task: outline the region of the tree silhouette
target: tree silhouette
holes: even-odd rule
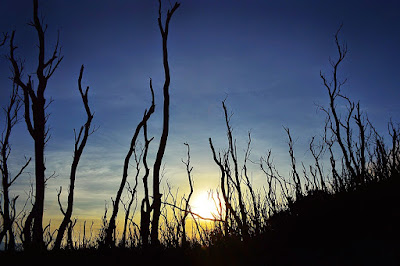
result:
[[[130,159],[135,150],[138,136],[142,127],[146,128],[147,124],[148,119],[149,120],[155,109],[154,97],[154,93],[151,78],[150,80],[150,88],[152,97],[152,101],[149,110],[145,110],[143,117],[141,121],[137,126],[131,141],[130,147],[128,152],[125,158],[124,163],[123,174],[119,189],[118,189],[116,198],[113,204],[113,210],[108,226],[106,230],[106,236],[105,241],[106,245],[111,246],[115,246],[115,240],[113,237],[116,227],[115,222],[118,212],[119,208],[119,204],[121,200],[122,193],[127,181],[129,165]],[[146,157],[147,155],[147,151],[143,156]]]
[[[43,218],[46,180],[45,171],[45,162],[44,153],[45,145],[49,138],[47,124],[48,116],[46,109],[48,104],[44,95],[48,81],[64,58],[60,55],[59,42],[58,38],[51,57],[47,60],[45,54],[45,31],[38,16],[38,0],[33,0],[33,21],[29,24],[34,27],[37,33],[39,43],[38,48],[39,51],[36,75],[38,83],[35,90],[32,78],[29,74],[27,82],[22,81],[23,64],[18,62],[14,53],[17,48],[14,44],[15,31],[12,32],[10,43],[10,52],[9,59],[12,64],[13,76],[13,80],[17,85],[23,89],[24,103],[25,110],[24,115],[25,121],[29,132],[34,141],[35,157],[35,200],[32,209],[26,219],[23,230],[24,240],[24,247],[28,248],[32,247],[42,249],[44,248],[43,235]],[[32,108],[32,116],[29,109]]]
[[[225,228],[225,232],[228,233],[228,218],[232,215],[234,220],[239,228],[241,236],[246,240],[249,238],[249,230],[247,218],[248,214],[245,205],[244,198],[243,200],[244,194],[242,190],[242,180],[247,180],[247,187],[252,191],[252,187],[247,177],[243,179],[239,172],[238,154],[237,156],[236,142],[233,138],[231,125],[230,124],[230,118],[224,100],[222,104],[224,112],[225,122],[227,129],[228,147],[228,151],[222,153],[218,152],[218,157],[210,137],[209,139],[209,143],[213,156],[214,161],[219,167],[221,174],[220,182],[222,194],[226,209]],[[239,210],[236,210],[233,205],[232,194],[238,200]],[[247,149],[245,159],[245,164],[248,158],[247,152],[248,154],[249,149]],[[247,169],[245,165],[245,172],[247,175]],[[229,162],[231,158],[232,163]]]
[[[153,138],[148,139],[147,128],[147,122],[143,126],[144,146],[143,160],[143,164],[145,169],[145,173],[143,177],[144,194],[144,198],[142,200],[141,205],[141,209],[140,232],[140,236],[141,242],[144,247],[147,247],[149,243],[150,227],[150,217],[151,209],[149,197],[148,181],[148,177],[150,173],[150,169],[149,169],[147,161],[147,157],[149,145]]]
[[[78,82],[78,87],[82,100],[86,112],[87,118],[86,122],[80,129],[78,135],[75,134],[75,140],[73,161],[71,166],[69,191],[68,198],[68,203],[66,211],[63,210],[60,200],[60,195],[62,190],[61,186],[58,195],[58,200],[60,209],[64,216],[64,217],[59,227],[57,235],[54,246],[54,249],[59,249],[66,229],[68,225],[72,223],[71,218],[72,213],[73,209],[74,193],[76,174],[77,168],[88,138],[91,133],[91,123],[93,118],[93,114],[90,109],[88,102],[88,94],[89,88],[88,86],[84,92],[81,84],[83,73],[84,67],[82,64],[80,71]],[[71,238],[69,235],[69,239]]]
[[[145,167],[145,173],[143,180],[145,194],[141,206],[141,222],[140,233],[143,246],[148,246],[149,236],[151,237],[151,243],[157,245],[158,243],[158,228],[161,205],[161,196],[159,187],[160,179],[160,169],[167,141],[169,128],[169,93],[170,75],[168,61],[167,41],[170,19],[180,4],[176,2],[172,10],[168,10],[165,26],[162,25],[161,16],[161,1],[159,1],[159,12],[158,23],[162,37],[163,57],[163,61],[165,76],[165,80],[163,90],[164,99],[163,120],[163,129],[157,154],[153,170],[153,203],[150,205],[148,189],[148,181],[149,169],[147,165],[147,160],[148,146],[152,139],[148,140],[147,133],[147,122],[155,111],[154,94],[151,78],[150,80],[150,87],[152,98],[152,103],[148,110],[145,110],[142,120],[138,124],[131,141],[130,147],[124,161],[123,173],[121,181],[115,200],[113,200],[113,210],[109,222],[105,231],[105,237],[104,241],[107,247],[115,247],[115,240],[116,220],[118,213],[122,194],[127,182],[129,163],[132,156],[136,148],[137,139],[141,129],[143,128],[145,140],[145,145],[143,157],[143,163]],[[151,221],[151,232],[150,229],[150,213],[153,212],[153,218]]]
[[[329,96],[329,108],[320,107],[327,115],[326,127],[333,137],[326,136],[325,140],[330,147],[336,142],[339,146],[343,156],[345,169],[350,181],[348,185],[352,187],[363,185],[368,178],[366,168],[366,133],[368,124],[364,122],[365,118],[360,109],[360,103],[356,104],[342,93],[342,87],[346,82],[345,78],[342,82],[338,77],[338,70],[347,53],[347,46],[339,42],[339,36],[342,26],[341,24],[335,35],[335,42],[338,54],[338,57],[336,61],[329,60],[333,70],[333,74],[330,82],[327,78],[321,71],[320,76],[327,91]],[[347,112],[343,119],[338,112],[337,107],[337,102],[341,99],[347,103]],[[354,121],[357,127],[355,130],[352,126],[352,121]],[[357,140],[354,140],[354,132],[358,133]]]
[[[187,245],[186,224],[186,219],[189,213],[190,209],[190,200],[194,190],[193,187],[193,183],[192,172],[193,168],[190,164],[190,158],[191,160],[190,153],[190,147],[188,143],[184,143],[185,146],[187,146],[187,159],[186,161],[182,161],[186,167],[186,170],[188,178],[190,190],[188,197],[184,200],[185,202],[185,207],[180,224],[182,227],[182,239],[181,243],[182,247],[186,247]]]
[[[171,10],[167,10],[167,16],[166,21],[164,27],[161,18],[161,0],[159,0],[159,12],[158,23],[159,27],[162,37],[163,59],[164,70],[165,76],[165,80],[163,88],[164,101],[163,110],[163,127],[162,134],[160,140],[159,146],[154,164],[153,171],[153,202],[152,207],[153,211],[153,215],[151,223],[151,242],[154,246],[159,244],[158,234],[159,228],[159,222],[161,211],[161,198],[162,196],[160,192],[160,171],[161,165],[165,150],[167,142],[169,129],[169,108],[170,100],[169,93],[170,77],[170,73],[168,59],[167,41],[169,29],[169,24],[172,16],[177,9],[180,5],[180,3],[176,2]]]
[[[10,176],[8,165],[8,159],[11,152],[11,146],[9,142],[12,130],[12,129],[19,121],[18,113],[21,106],[21,102],[18,97],[18,88],[16,84],[13,84],[13,88],[8,107],[3,109],[6,117],[6,125],[4,130],[1,135],[0,144],[0,151],[1,155],[0,160],[0,170],[2,177],[2,196],[0,208],[0,214],[3,220],[3,225],[0,232],[0,244],[5,236],[6,240],[5,243],[5,250],[15,250],[15,238],[13,229],[13,225],[16,217],[16,211],[15,206],[18,196],[10,199],[9,193],[9,189],[11,186],[23,172],[30,162],[31,158],[28,159],[25,164],[14,177]]]

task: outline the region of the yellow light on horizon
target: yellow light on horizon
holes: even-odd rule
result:
[[[211,219],[215,218],[214,217],[213,215],[217,215],[218,213],[215,203],[212,197],[209,192],[205,191],[201,191],[193,200],[193,204],[192,202],[191,207],[192,212],[199,215],[204,218]]]

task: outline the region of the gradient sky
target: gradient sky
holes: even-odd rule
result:
[[[327,105],[327,93],[319,76],[320,70],[327,75],[331,74],[328,57],[337,58],[333,36],[340,24],[344,24],[339,38],[347,43],[349,51],[340,73],[340,78],[349,78],[343,92],[354,100],[360,100],[362,108],[379,130],[384,130],[390,118],[397,122],[400,114],[399,96],[400,72],[400,4],[396,1],[329,1],[181,0],[181,6],[171,20],[168,44],[171,73],[171,103],[170,132],[164,161],[165,165],[163,184],[167,181],[174,187],[188,194],[185,167],[181,161],[186,155],[185,141],[191,145],[196,194],[218,187],[219,168],[213,163],[207,139],[212,136],[216,149],[226,148],[225,128],[221,101],[227,97],[227,106],[233,113],[232,124],[240,153],[245,148],[247,131],[251,130],[253,138],[252,159],[256,161],[270,149],[282,175],[288,175],[287,139],[282,126],[289,127],[295,140],[295,151],[299,161],[308,159],[307,144],[312,136],[321,133],[324,119],[323,113],[318,111],[317,104]],[[122,174],[123,161],[134,130],[150,100],[149,77],[153,79],[156,96],[156,113],[149,121],[149,135],[154,137],[148,162],[153,163],[161,131],[163,74],[161,40],[157,23],[158,1],[48,0],[39,2],[39,9],[48,27],[46,34],[48,51],[53,49],[58,29],[64,60],[48,83],[46,96],[55,100],[48,109],[51,138],[46,149],[47,176],[55,172],[57,177],[48,181],[46,199],[46,216],[58,216],[56,190],[61,184],[66,192],[73,151],[73,130],[83,124],[85,114],[77,88],[77,80],[81,63],[85,65],[83,85],[90,85],[89,100],[91,108],[95,113],[93,124],[100,127],[89,139],[78,169],[74,215],[80,217],[100,217],[105,203],[115,196]],[[17,55],[25,61],[25,74],[35,73],[37,55],[35,30],[26,24],[32,19],[32,2],[27,0],[0,0],[0,32],[16,30]],[[33,156],[33,144],[23,121],[14,130],[12,140],[11,170],[15,173],[17,167],[24,162],[24,156]],[[10,64],[3,55],[0,59],[0,105],[6,106],[11,89]],[[34,175],[25,174],[12,188],[12,193],[24,196]],[[262,185],[264,179],[255,166],[252,179],[257,185]],[[174,2],[163,1],[163,15]],[[0,54],[8,54],[8,47],[0,47]],[[0,122],[4,125],[3,115]],[[28,172],[33,173],[32,166]]]

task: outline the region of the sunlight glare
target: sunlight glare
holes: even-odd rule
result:
[[[198,196],[193,199],[193,203],[191,205],[192,209],[192,213],[193,212],[199,215],[204,218],[214,219],[213,214],[215,215],[218,213],[214,201],[211,196],[209,192],[205,191],[202,191]]]

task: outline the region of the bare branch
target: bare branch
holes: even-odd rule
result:
[[[66,215],[65,211],[64,211],[60,200],[60,196],[62,192],[62,186],[60,186],[60,188],[57,194],[57,198],[59,206],[61,212],[64,216]]]
[[[3,33],[3,38],[0,42],[0,47],[4,45],[8,37],[8,33]]]
[[[31,161],[31,158],[29,158],[28,161],[26,161],[25,165],[21,167],[21,168],[17,174],[17,176],[16,174],[12,180],[11,180],[9,184],[12,185],[17,179],[24,171]]]

